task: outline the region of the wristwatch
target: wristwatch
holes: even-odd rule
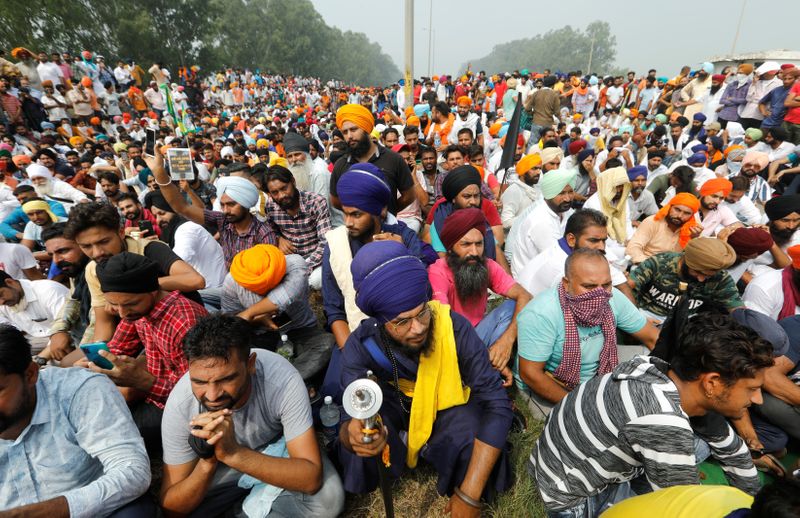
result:
[[[46,366],[48,362],[48,360],[40,357],[41,356],[36,355],[32,357],[32,361],[33,361],[38,365],[41,367]]]

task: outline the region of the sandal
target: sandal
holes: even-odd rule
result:
[[[764,455],[758,458],[754,458],[753,462],[758,471],[782,478],[786,476],[786,471],[776,456],[772,454],[766,453]]]

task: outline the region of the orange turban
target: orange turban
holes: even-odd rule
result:
[[[421,123],[419,118],[417,116],[413,115],[409,117],[408,117],[406,121],[406,126],[415,126],[419,127]]]
[[[91,118],[90,119],[89,121],[91,125],[100,125],[101,123],[101,121],[99,117],[96,116]]]
[[[432,81],[438,81],[439,78],[440,77],[435,75],[431,77]]]
[[[701,196],[708,196],[721,191],[725,197],[732,191],[732,183],[728,180],[724,178],[715,178],[708,180],[702,184],[699,191]]]
[[[351,122],[364,131],[370,133],[374,127],[374,118],[371,112],[363,106],[358,104],[348,104],[339,108],[336,115],[336,124],[340,131],[344,122]]]
[[[745,150],[744,146],[738,145],[731,145],[724,150],[723,155],[727,158],[730,152],[739,149],[741,150]]]
[[[472,102],[471,98],[465,95],[458,97],[457,102],[458,106],[471,106]]]
[[[659,210],[653,218],[657,221],[664,219],[668,214],[671,208],[676,205],[684,206],[692,210],[693,216],[681,227],[680,231],[679,244],[682,250],[691,238],[691,229],[697,224],[694,215],[699,210],[700,204],[699,200],[693,195],[689,193],[680,193],[675,195],[672,199]]]
[[[498,122],[495,122],[490,126],[489,130],[489,134],[494,137],[496,137],[502,127],[502,123]]]
[[[265,295],[280,283],[286,272],[286,259],[283,253],[274,245],[260,244],[236,254],[231,264],[230,271],[232,278],[241,286],[260,295]]]
[[[22,155],[17,155],[12,158],[12,162],[18,167],[25,165],[31,164],[32,160],[31,159],[28,155],[20,154]]]
[[[81,84],[85,87],[92,87],[93,84],[92,79],[87,76],[83,76],[85,77],[81,78]]]
[[[85,138],[81,136],[74,136],[69,138],[69,142],[72,147],[74,148],[79,146],[85,142]]]
[[[541,164],[542,162],[541,156],[537,153],[527,155],[523,156],[517,163],[515,168],[518,175],[522,175],[530,170],[534,167]]]
[[[413,116],[414,114],[414,110],[413,106],[410,106],[405,109],[405,116],[408,117]]]
[[[795,245],[788,248],[787,253],[792,260],[792,264],[794,269],[800,270],[800,245]]]

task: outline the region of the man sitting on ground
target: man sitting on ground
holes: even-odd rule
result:
[[[5,460],[0,475],[0,508],[4,516],[97,516],[124,517],[155,516],[156,508],[145,494],[151,481],[149,458],[123,399],[106,377],[78,369],[39,368],[31,359],[31,347],[20,330],[4,323],[0,328],[0,387],[4,388],[0,411],[0,456]]]
[[[690,239],[700,235],[702,228],[693,217],[699,209],[700,205],[699,201],[694,195],[687,193],[680,193],[671,198],[656,214],[645,219],[638,227],[635,233],[628,242],[626,246],[626,253],[630,256],[633,263],[638,264],[653,256],[663,252],[677,252],[683,249]]]
[[[47,347],[50,334],[50,329],[68,298],[69,290],[63,285],[54,281],[43,279],[31,281],[24,279],[13,279],[4,271],[0,270],[0,323],[9,323],[29,335],[34,352],[38,353]]]
[[[370,317],[351,335],[343,351],[341,389],[372,370],[385,395],[381,409],[381,417],[385,426],[378,430],[370,444],[363,443],[364,422],[355,418],[342,422],[339,435],[339,456],[343,469],[344,487],[348,492],[363,493],[374,490],[378,483],[376,455],[379,463],[385,446],[389,445],[389,470],[394,478],[401,476],[406,467],[415,468],[420,458],[431,464],[438,473],[437,490],[440,495],[451,495],[448,507],[457,516],[479,516],[482,500],[492,493],[505,491],[512,483],[506,443],[512,420],[511,404],[490,361],[485,347],[468,321],[439,302],[430,300],[430,289],[425,265],[398,243],[380,242],[365,245],[355,258],[351,267],[359,308]],[[407,430],[407,443],[400,437]]]
[[[580,383],[611,372],[619,363],[619,352],[617,342],[617,329],[629,333],[652,351],[658,336],[658,330],[644,318],[630,300],[612,286],[609,265],[601,249],[575,249],[566,260],[563,279],[557,286],[541,293],[519,314],[519,376],[518,385],[531,399],[530,410],[539,417],[545,417],[554,404],[558,403]]]
[[[185,337],[183,352],[188,363],[188,372],[178,381],[167,402],[162,423],[162,435],[164,450],[164,471],[160,501],[164,510],[172,515],[217,516],[241,504],[247,516],[292,516],[337,517],[344,509],[344,495],[340,478],[330,461],[320,452],[313,426],[311,407],[300,375],[285,359],[271,352],[254,348],[258,342],[251,326],[243,320],[232,316],[218,315],[200,320]],[[208,449],[209,455],[202,455],[192,446],[198,442]]]
[[[294,358],[289,358],[305,382],[309,383],[327,367],[334,341],[333,336],[321,330],[309,302],[309,292],[307,262],[300,256],[294,253],[286,256],[274,245],[258,245],[236,255],[222,289],[222,313],[231,313],[266,328],[267,334],[260,337],[262,347],[274,349],[280,345],[280,335],[286,334],[295,347]]]
[[[168,292],[159,286],[159,266],[147,257],[123,251],[97,266],[97,276],[106,301],[121,320],[108,344],[109,352],[103,351],[99,353],[113,365],[113,369],[104,369],[85,359],[78,362],[96,372],[106,374],[118,387],[129,404],[137,427],[144,438],[149,451],[157,451],[160,446],[159,435],[162,412],[168,396],[175,384],[188,368],[181,347],[184,336],[199,319],[208,313],[202,306],[184,297],[177,291]]]
[[[530,300],[530,295],[504,270],[495,261],[484,256],[484,237],[488,230],[483,212],[476,208],[456,210],[445,219],[440,238],[447,251],[446,257],[440,259],[429,268],[429,278],[433,293],[433,298],[443,304],[447,304],[455,311],[468,319],[489,351],[490,360],[495,368],[500,370],[508,364],[517,336],[517,316]],[[508,299],[486,314],[489,290]]]
[[[686,484],[699,484],[695,452],[696,437],[688,418],[715,412],[729,418],[739,419],[751,404],[760,404],[765,369],[773,365],[773,347],[754,332],[738,324],[725,314],[692,319],[681,334],[679,347],[669,365],[657,358],[639,356],[620,365],[609,374],[593,378],[566,396],[553,410],[531,454],[529,469],[550,515],[597,516],[616,503],[636,494],[630,482],[641,475],[652,490]],[[719,461],[730,484],[750,494],[758,492],[760,483],[746,444],[725,424],[725,433],[714,437],[702,436],[711,448],[712,456]]]

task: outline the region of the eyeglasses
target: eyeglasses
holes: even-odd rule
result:
[[[402,319],[396,322],[388,322],[394,329],[395,333],[405,333],[410,327],[413,321],[417,321],[421,324],[426,325],[430,320],[432,313],[430,308],[427,303],[422,310],[414,316]]]

